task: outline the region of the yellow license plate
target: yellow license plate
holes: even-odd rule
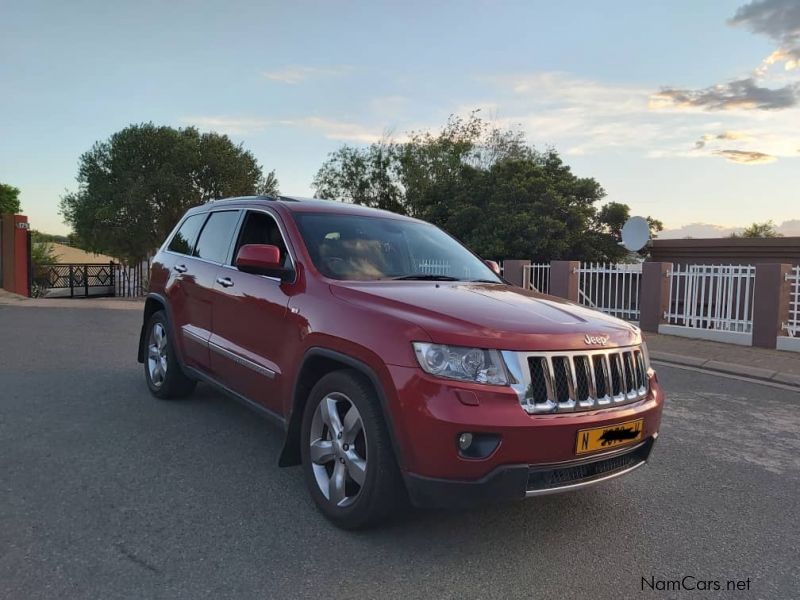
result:
[[[581,454],[603,450],[609,450],[621,446],[637,442],[643,438],[644,432],[644,419],[625,422],[607,426],[579,430],[577,435],[576,454]]]

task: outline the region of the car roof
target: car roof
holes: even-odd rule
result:
[[[418,220],[393,212],[335,200],[280,195],[276,196],[258,195],[256,196],[242,196],[213,200],[205,204],[193,208],[189,212],[199,212],[224,206],[242,208],[256,206],[278,206],[282,209],[294,213],[324,213],[379,217],[413,221]]]

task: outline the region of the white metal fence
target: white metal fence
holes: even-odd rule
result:
[[[523,288],[528,289],[549,295],[550,285],[550,264],[546,263],[536,263],[523,266]]]
[[[750,334],[753,326],[753,296],[756,267],[749,265],[675,265],[670,272],[669,309],[665,317],[669,324],[688,328]]]
[[[787,276],[790,282],[789,317],[788,322],[783,325],[789,337],[800,338],[800,266],[796,266],[791,273]]]
[[[444,260],[423,259],[419,261],[418,266],[419,272],[430,275],[449,275],[451,267],[449,262]]]
[[[579,275],[579,283],[578,302],[616,317],[638,322],[640,316],[639,302],[642,267],[641,263],[623,264],[582,263],[578,271]]]

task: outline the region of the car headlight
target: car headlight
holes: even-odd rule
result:
[[[506,370],[499,351],[446,345],[423,342],[413,342],[416,357],[422,369],[428,373],[440,377],[494,385],[508,385]]]

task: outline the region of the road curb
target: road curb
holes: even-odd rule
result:
[[[726,374],[737,375],[768,382],[780,383],[800,388],[800,375],[734,363],[730,363],[697,357],[681,355],[666,352],[650,351],[649,356],[654,360],[678,366],[688,366]]]

